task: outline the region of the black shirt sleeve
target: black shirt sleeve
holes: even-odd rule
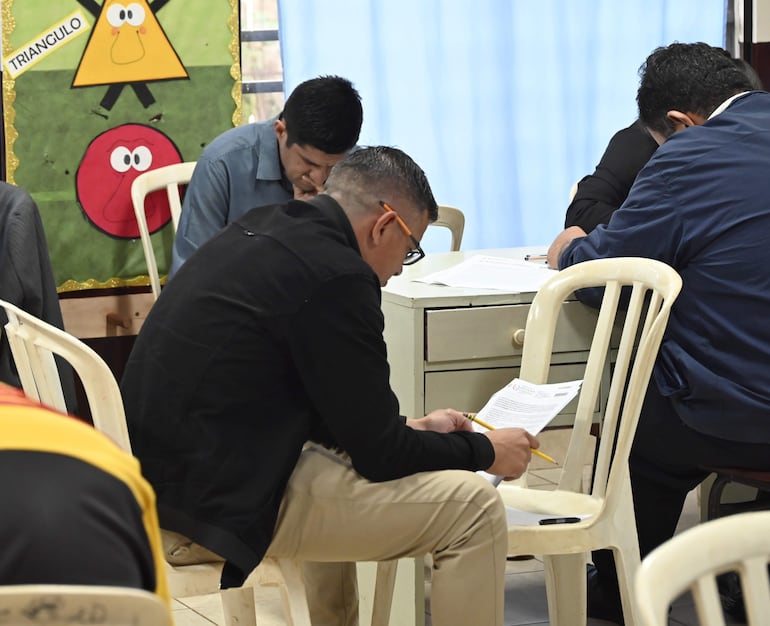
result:
[[[449,469],[487,469],[495,459],[492,445],[484,435],[467,432],[445,434],[417,431],[404,424],[398,410],[398,402],[390,386],[390,374],[383,334],[384,320],[380,307],[379,288],[370,276],[348,275],[328,281],[308,299],[300,313],[293,317],[291,329],[287,329],[287,340],[307,394],[321,420],[336,444],[350,455],[354,467],[365,478],[375,481],[390,480],[422,471]]]
[[[638,119],[634,124],[617,132],[610,141],[593,174],[586,176],[579,182],[576,194],[567,210],[564,227],[579,226],[588,234],[598,225],[608,223],[613,212],[623,204],[638,174],[657,149],[657,144]]]

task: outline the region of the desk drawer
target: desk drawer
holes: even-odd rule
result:
[[[426,362],[436,362],[503,357],[521,354],[521,345],[513,340],[515,333],[525,328],[530,304],[426,310],[425,349]],[[554,353],[588,350],[597,318],[597,311],[576,301],[563,303],[557,327],[553,349]]]
[[[493,394],[518,375],[518,368],[492,368],[485,369],[432,372],[425,373],[425,413],[442,408],[454,408],[458,410],[473,412],[480,410]],[[586,363],[569,363],[571,364],[552,365],[549,371],[549,383],[563,382],[582,379]],[[574,398],[550,425],[571,424],[577,408],[578,399]],[[602,406],[597,401],[597,418]],[[600,391],[599,398],[603,398],[607,391]]]

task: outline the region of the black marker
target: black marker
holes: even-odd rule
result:
[[[540,525],[563,524],[573,523],[577,523],[582,520],[578,517],[559,517],[555,518],[545,518],[540,520],[539,523]]]

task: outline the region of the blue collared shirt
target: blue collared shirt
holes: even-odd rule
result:
[[[169,279],[186,260],[204,243],[228,224],[255,207],[286,202],[293,197],[291,184],[283,177],[273,119],[264,122],[248,124],[231,129],[218,136],[205,148],[198,161],[185,195],[179,224],[173,248]]]

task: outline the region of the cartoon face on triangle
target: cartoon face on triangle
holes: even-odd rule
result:
[[[137,0],[130,2],[114,0],[105,0],[94,25],[73,80],[72,87],[82,87],[189,78],[187,72],[154,13],[146,0]]]

